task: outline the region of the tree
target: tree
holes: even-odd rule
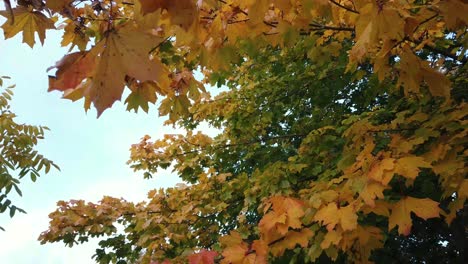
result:
[[[51,167],[60,168],[55,164],[41,155],[35,148],[39,140],[44,138],[44,132],[49,128],[42,126],[35,126],[16,123],[14,119],[16,116],[10,109],[9,103],[13,94],[12,90],[14,86],[8,86],[0,95],[0,192],[0,214],[8,210],[10,216],[13,217],[17,211],[24,213],[26,212],[14,204],[9,196],[11,191],[15,190],[18,196],[22,196],[22,192],[19,186],[21,179],[27,176],[34,182],[40,175],[40,171],[49,172]],[[3,86],[4,79],[10,79],[4,75],[0,79],[0,87]]]
[[[82,200],[60,201],[57,210],[50,215],[50,228],[39,237],[42,243],[61,241],[70,246],[88,239],[105,235],[94,258],[101,263],[120,262],[188,261],[192,263],[261,263],[291,260],[310,262],[344,261],[363,262],[378,258],[399,262],[388,250],[377,250],[385,244],[408,254],[408,262],[421,260],[421,254],[407,246],[434,239],[450,245],[445,251],[434,250],[450,260],[464,260],[464,236],[445,241],[450,235],[428,238],[418,230],[450,225],[452,235],[465,233],[463,210],[467,196],[466,164],[467,24],[468,5],[462,0],[432,1],[205,1],[70,1],[18,1],[18,6],[1,13],[9,19],[2,27],[7,38],[22,31],[26,44],[34,45],[34,30],[44,40],[46,30],[55,24],[49,13],[63,20],[64,36],[62,44],[78,48],[57,63],[55,76],[50,77],[49,90],[59,90],[70,100],[84,99],[85,108],[95,107],[100,115],[120,97],[126,86],[132,91],[125,101],[129,109],[145,110],[160,97],[159,115],[168,116],[168,123],[186,128],[186,135],[168,135],[152,142],[148,135],[131,148],[130,167],[144,172],[148,178],[159,169],[173,165],[174,171],[188,184],[148,192],[148,200],[137,204],[106,196],[97,203],[87,203]],[[202,69],[207,83],[227,86],[228,90],[212,98],[192,75],[196,69]],[[196,130],[204,122],[223,131],[212,137]],[[124,231],[119,233],[117,225],[123,225]]]

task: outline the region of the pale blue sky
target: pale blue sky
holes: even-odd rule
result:
[[[48,31],[47,38],[44,46],[37,45],[32,50],[26,44],[22,44],[20,35],[6,41],[0,36],[0,74],[12,77],[6,84],[16,84],[15,93],[11,106],[18,117],[16,121],[30,124],[47,126],[51,129],[38,148],[44,155],[58,164],[61,168],[61,172],[55,171],[40,178],[34,183],[25,178],[21,183],[23,197],[15,200],[16,204],[26,210],[28,214],[17,214],[12,220],[6,214],[0,215],[0,224],[7,230],[0,233],[0,263],[10,264],[55,264],[94,263],[91,259],[96,246],[95,242],[67,249],[63,244],[40,245],[37,240],[40,232],[46,230],[48,225],[48,213],[54,211],[57,200],[82,199],[97,201],[105,194],[137,201],[144,199],[148,189],[171,186],[178,182],[178,178],[167,172],[162,172],[154,179],[148,181],[132,172],[126,164],[129,154],[130,145],[138,142],[143,135],[148,134],[155,139],[167,133],[181,133],[171,127],[161,126],[165,118],[158,118],[156,106],[150,107],[150,114],[127,112],[121,102],[117,102],[112,109],[107,110],[98,120],[94,109],[85,114],[82,102],[73,102],[62,99],[59,92],[47,93],[48,82],[46,70],[66,53],[68,49],[60,47],[60,32]]]

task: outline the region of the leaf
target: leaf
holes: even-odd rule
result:
[[[421,157],[411,156],[407,156],[409,157],[404,157],[397,160],[395,168],[395,173],[397,173],[404,177],[411,179],[415,179],[419,174],[420,170],[419,168],[431,168],[432,166]]]
[[[378,198],[382,199],[384,196],[383,192],[386,188],[385,186],[380,183],[371,181],[369,181],[365,186],[363,190],[360,192],[360,196],[368,206],[374,207],[375,205],[375,199]]]
[[[468,3],[458,0],[447,0],[445,1],[441,1],[437,4],[442,13],[444,21],[445,21],[449,29],[454,29],[468,25],[468,19],[466,15],[468,12]]]
[[[55,66],[58,70],[58,74],[55,79],[50,85],[49,90],[63,90],[78,83],[82,84],[80,80],[85,77],[92,78],[88,88],[83,92],[82,96],[87,96],[96,108],[99,116],[116,101],[120,99],[124,88],[126,75],[132,77],[142,82],[147,81],[154,81],[162,86],[168,86],[168,72],[165,66],[160,62],[156,60],[150,60],[149,51],[161,42],[163,39],[142,32],[128,24],[126,27],[110,32],[106,38],[102,40],[93,48],[82,56],[76,55],[72,56],[75,60],[66,56],[64,59]],[[61,83],[68,83],[68,77],[74,81],[67,85]],[[81,87],[77,86],[71,89],[77,89]],[[59,85],[55,84],[59,81]]]
[[[321,248],[324,249],[329,248],[331,244],[336,245],[338,245],[342,238],[342,233],[334,230],[328,231],[325,235],[324,239],[320,245]]]
[[[186,30],[193,24],[197,15],[197,8],[193,0],[164,1],[166,0],[139,0],[141,4],[141,10],[143,14],[151,13],[156,11],[160,9],[163,10],[167,10],[167,12],[170,17],[171,24],[180,26]]]
[[[125,101],[127,105],[127,110],[134,110],[136,113],[140,107],[147,113],[149,109],[148,103],[155,103],[157,98],[156,95],[156,89],[157,83],[144,82],[142,83],[134,84],[135,87],[132,89],[132,93],[129,95]]]
[[[46,7],[47,7],[54,11],[58,12],[62,12],[63,10],[68,8],[69,6],[73,1],[74,0],[47,0],[45,3]]]
[[[84,79],[92,74],[95,68],[96,61],[96,57],[91,53],[82,51],[69,54],[63,57],[60,61],[56,62],[55,66],[50,67],[48,70],[55,68],[58,68],[54,76],[49,76],[49,87],[48,91],[58,90],[63,92],[70,89],[74,89],[81,84]]]
[[[54,21],[48,18],[40,12],[36,11],[32,11],[24,7],[18,6],[20,7],[13,8],[14,22],[12,23],[10,22],[12,19],[6,11],[0,11],[0,15],[1,15],[9,19],[2,25],[5,39],[11,38],[17,34],[22,31],[23,33],[23,43],[28,44],[32,48],[35,43],[35,37],[34,35],[37,31],[41,44],[44,44],[45,36],[45,31],[48,29],[55,29]]]
[[[189,264],[214,264],[215,262],[214,260],[217,255],[218,257],[218,253],[217,252],[203,249],[199,252],[188,256]]]
[[[222,261],[222,263],[230,263],[234,264],[239,263],[243,263],[244,260],[246,256],[246,252],[248,251],[248,247],[246,243],[245,243],[240,239],[239,241],[240,235],[239,237],[238,233],[231,232],[231,236],[235,236],[228,242],[227,243],[225,238],[225,240],[221,240],[221,243],[228,245],[222,252],[222,256],[225,258]]]
[[[374,163],[368,174],[368,177],[376,181],[382,183],[385,187],[390,182],[393,177],[394,172],[393,171],[393,170],[395,166],[395,160],[392,158],[386,158],[382,160],[382,161]]]
[[[73,49],[76,45],[80,51],[84,51],[89,41],[89,37],[83,32],[81,28],[74,24],[70,23],[64,29],[64,34],[62,38],[61,45],[64,46],[71,44],[69,51]]]
[[[269,242],[274,240],[281,236],[283,236],[287,233],[289,228],[302,228],[302,223],[301,218],[304,216],[303,203],[296,199],[288,197],[279,196],[275,196],[269,199],[273,210],[269,212],[263,216],[259,223],[259,229],[262,234],[265,241]]]
[[[415,213],[419,217],[425,219],[439,217],[440,208],[438,207],[439,203],[427,198],[422,199],[410,197],[405,197],[395,204],[393,205],[392,212],[389,218],[389,230],[398,225],[398,233],[406,236],[410,233],[412,225],[411,212]]]
[[[260,263],[258,264],[264,263],[268,263],[268,255],[269,247],[267,243],[265,241],[261,240],[254,240],[252,244],[252,248],[255,252],[256,259],[255,260],[256,262],[254,263]]]
[[[326,207],[322,207],[315,215],[314,220],[315,220],[326,226],[327,230],[330,231],[334,229],[337,224],[340,224],[344,231],[349,230],[354,230],[357,226],[357,221],[358,217],[354,211],[354,208],[350,205],[338,208],[336,203],[329,203]]]
[[[401,55],[400,70],[400,77],[398,80],[398,85],[404,84],[404,90],[407,95],[412,94],[410,93],[418,94],[420,90],[420,84],[424,81],[426,82],[430,91],[433,96],[438,96],[445,97],[446,99],[450,98],[450,81],[440,72],[430,67],[427,62],[423,61],[415,55],[408,45],[403,46],[403,51]]]
[[[308,228],[303,228],[300,232],[290,230],[283,239],[279,242],[271,246],[271,252],[273,256],[282,256],[285,250],[288,249],[294,249],[298,244],[301,248],[305,248],[309,245],[309,241],[314,235],[314,233]]]

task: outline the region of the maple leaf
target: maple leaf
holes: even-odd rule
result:
[[[229,235],[220,238],[220,243],[226,246],[221,255],[225,258],[221,261],[224,263],[243,263],[245,257],[248,250],[248,245],[243,240],[239,233],[232,230]]]
[[[455,29],[458,27],[462,27],[468,25],[468,18],[466,15],[468,12],[468,3],[458,0],[447,0],[445,1],[441,1],[437,3],[447,25],[448,29]]]
[[[81,29],[74,24],[70,23],[65,26],[64,30],[64,34],[62,38],[61,45],[64,46],[71,44],[69,51],[71,51],[76,45],[80,51],[84,51],[85,50],[89,40],[89,38],[85,33],[81,32]],[[79,33],[76,32],[78,31]]]
[[[54,76],[49,76],[49,87],[48,91],[58,90],[63,92],[70,89],[74,89],[87,77],[94,71],[96,61],[96,57],[91,54],[87,52],[82,51],[69,54],[63,57],[60,61],[56,62],[55,66],[50,67],[48,70],[55,68],[58,68]]]
[[[193,0],[188,0],[169,1],[163,0],[138,0],[141,4],[141,10],[143,14],[151,13],[156,11],[160,9],[162,10],[166,10],[170,17],[170,20],[173,25],[178,25],[186,30],[192,25],[196,18],[197,14],[197,8]]]
[[[66,56],[63,61],[54,66],[58,69],[58,74],[53,82],[49,84],[49,90],[63,90],[73,88],[77,88],[56,84],[69,83],[66,79],[71,77],[74,80],[72,84],[78,83],[81,78],[88,77],[92,79],[86,95],[96,108],[99,116],[116,101],[121,99],[125,83],[125,77],[129,76],[143,82],[151,80],[162,86],[169,86],[168,72],[165,66],[160,62],[156,60],[150,60],[148,52],[162,41],[163,39],[139,31],[131,26],[128,26],[111,32],[93,48],[82,56],[72,55],[76,60],[73,62],[72,58]],[[89,61],[94,61],[94,63],[86,66],[85,58]]]
[[[370,178],[378,182],[381,182],[385,187],[390,182],[393,177],[394,172],[392,170],[394,169],[395,165],[395,160],[392,158],[386,158],[381,161],[374,164],[368,173],[369,178]]]
[[[218,254],[216,251],[212,251],[203,249],[199,252],[188,256],[189,264],[214,264],[214,258],[219,255]]]
[[[321,222],[324,226],[325,224],[328,231],[332,231],[339,222],[344,231],[348,230],[352,230],[356,228],[357,224],[357,216],[352,205],[350,205],[338,208],[335,202],[333,202],[324,207],[317,211],[316,216],[315,214],[314,220]]]
[[[420,58],[416,56],[408,45],[404,45],[402,55],[401,53],[400,72],[400,77],[398,80],[398,86],[404,83],[404,90],[406,94],[413,93],[419,93],[421,82],[425,81],[428,86],[429,90],[433,96],[439,96],[447,98],[450,98],[450,81],[443,74],[429,66],[427,62],[423,62]]]
[[[304,216],[303,203],[299,200],[293,198],[280,196],[274,196],[269,199],[273,210],[269,212],[263,216],[259,223],[259,230],[263,235],[265,240],[269,242],[274,240],[286,234],[289,228],[300,228],[302,224],[301,218]],[[268,210],[268,205],[265,209]]]
[[[405,21],[399,14],[398,10],[388,5],[379,6],[376,2],[371,2],[361,7],[360,14],[356,23],[356,29],[357,41],[350,53],[351,58],[355,61],[360,61],[365,55],[367,50],[374,47],[375,45],[379,44],[379,40],[382,40],[384,44],[396,40],[401,40],[403,36]]]
[[[47,7],[54,11],[59,12],[63,11],[63,10],[68,8],[69,6],[73,1],[74,0],[47,0],[45,3],[46,7]]]
[[[376,206],[375,205],[375,199],[378,198],[383,198],[384,196],[383,191],[384,191],[386,187],[380,183],[378,182],[371,181],[366,183],[365,187],[363,189],[360,193],[360,197],[363,199],[366,204],[372,207]]]
[[[411,212],[413,212],[419,217],[425,219],[439,217],[440,208],[438,207],[439,203],[427,198],[422,199],[410,197],[405,197],[395,204],[393,205],[392,212],[389,218],[389,230],[398,225],[398,230],[399,234],[407,235],[410,233],[412,225]]]
[[[6,39],[10,38],[22,31],[23,37],[23,43],[28,44],[32,48],[35,43],[35,32],[37,32],[40,40],[41,44],[44,44],[45,37],[45,33],[47,29],[55,29],[54,22],[52,19],[48,18],[42,13],[37,11],[33,11],[24,7],[20,6],[12,9],[14,17],[14,22],[13,19],[7,11],[0,11],[0,15],[1,15],[9,19],[1,26],[3,28],[5,40]]]
[[[411,156],[407,156],[409,157],[404,157],[397,160],[395,168],[395,173],[397,173],[402,176],[410,179],[414,179],[419,175],[420,169],[418,168],[431,168],[432,166],[421,157]]]
[[[129,87],[133,92],[126,98],[125,102],[127,105],[127,110],[134,110],[136,113],[140,107],[147,113],[149,109],[148,103],[155,103],[157,99],[156,92],[157,88],[157,84],[153,82],[146,82],[140,83],[134,82],[129,85]]]
[[[330,247],[331,244],[338,245],[342,238],[342,232],[331,230],[326,233],[324,239],[320,245],[322,249],[326,249],[326,248]]]
[[[254,240],[252,244],[252,248],[255,252],[256,258],[256,262],[254,263],[268,263],[268,253],[269,247],[267,243],[263,240]]]
[[[287,249],[293,249],[298,245],[303,248],[307,247],[308,243],[309,245],[309,241],[314,235],[314,233],[308,228],[303,228],[302,230],[298,232],[296,231],[292,231],[292,230],[287,233],[281,241],[276,243],[271,246],[271,252],[273,256],[279,256],[283,255],[284,251]]]

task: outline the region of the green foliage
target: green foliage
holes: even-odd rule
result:
[[[35,182],[40,175],[40,172],[48,173],[52,167],[59,169],[59,167],[51,161],[43,157],[35,148],[39,140],[44,138],[44,133],[49,128],[41,126],[35,126],[24,124],[19,124],[14,121],[16,116],[10,109],[9,103],[12,98],[14,85],[2,89],[0,96],[0,213],[8,212],[12,218],[16,212],[26,213],[25,211],[14,204],[10,197],[12,189],[17,195],[22,196],[22,192],[20,188],[20,180],[26,177]],[[4,80],[10,78],[3,76],[0,79],[0,86],[4,85]]]

